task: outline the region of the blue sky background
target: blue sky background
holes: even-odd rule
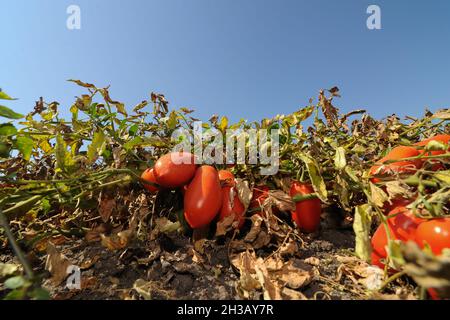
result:
[[[426,106],[433,110],[450,106],[450,1],[364,0],[330,1],[320,0],[153,0],[144,1],[94,0],[0,0],[0,87],[20,100],[8,104],[17,111],[24,113],[31,111],[39,95],[49,102],[57,100],[66,115],[75,96],[84,93],[82,88],[66,81],[72,77],[101,86],[111,85],[111,97],[125,102],[128,108],[149,97],[151,91],[164,93],[173,107],[185,106],[195,108],[197,117],[208,119],[213,113],[229,115],[234,121],[242,117],[253,120],[294,111],[307,104],[310,97],[316,97],[319,89],[339,86],[344,97],[337,102],[343,112],[364,107],[377,118],[392,114],[420,116]],[[382,30],[372,31],[366,28],[366,9],[371,4],[380,5],[382,12]],[[66,27],[66,9],[71,3],[81,6],[81,30],[70,31]]]

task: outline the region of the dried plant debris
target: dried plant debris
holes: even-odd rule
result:
[[[406,207],[422,218],[448,217],[450,196],[450,159],[446,143],[434,141],[420,147],[414,144],[431,136],[450,133],[449,110],[426,111],[422,117],[401,119],[393,114],[379,121],[360,108],[342,115],[335,104],[341,94],[337,87],[320,91],[318,98],[293,113],[251,122],[243,120],[233,123],[225,116],[216,115],[202,125],[205,130],[279,130],[279,171],[273,176],[261,175],[261,164],[216,165],[217,169],[228,169],[236,177],[230,200],[236,194],[244,209],[244,225],[240,227],[234,214],[222,219],[217,218],[204,228],[192,230],[184,217],[183,190],[161,189],[151,194],[143,186],[140,174],[174,146],[172,135],[177,128],[193,134],[195,118],[192,110],[186,108],[172,109],[164,94],[154,93],[131,110],[113,97],[109,90],[78,80],[70,80],[84,90],[70,107],[70,119],[61,119],[58,102],[47,103],[41,97],[30,114],[4,113],[12,119],[20,119],[20,129],[12,122],[0,123],[0,208],[13,235],[43,285],[53,299],[273,299],[418,299],[419,287],[436,289],[441,297],[448,297],[449,278],[447,256],[435,257],[417,248],[393,241],[388,250],[399,273],[393,276],[369,264],[372,249],[370,239],[376,227],[383,221],[385,208],[402,198],[413,199]],[[309,196],[320,200],[323,214],[320,227],[315,233],[305,233],[293,222],[292,214],[298,206],[289,192],[293,181],[308,181],[314,192]],[[9,278],[22,277],[26,271],[9,247],[11,240],[1,231],[0,240],[0,298],[12,292],[4,284]],[[412,146],[433,156],[419,156],[422,165],[410,172],[395,172],[389,162],[379,163],[396,146]],[[81,269],[80,287],[74,291],[65,286],[71,265]],[[268,190],[255,207],[253,193],[266,185]],[[374,164],[379,165],[375,172],[370,171]],[[201,141],[206,148],[212,141]],[[251,144],[246,142],[246,155]]]

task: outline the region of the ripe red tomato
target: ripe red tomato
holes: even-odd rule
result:
[[[418,245],[423,248],[425,243],[429,245],[433,253],[439,256],[445,248],[450,248],[450,218],[443,218],[441,219],[435,219],[424,222],[419,225],[416,232],[415,239]]]
[[[387,223],[389,230],[391,240],[399,240],[407,242],[407,241],[415,239],[415,234],[418,227],[424,220],[415,216],[412,211],[404,207],[397,207],[390,212],[387,217]],[[376,265],[384,269],[384,264],[381,260],[387,257],[386,247],[388,243],[388,239],[385,225],[381,224],[377,229],[372,238],[371,242],[373,251],[372,252],[372,264]]]
[[[421,153],[413,147],[405,146],[399,146],[394,148],[384,157],[378,161],[375,165],[371,167],[370,172],[371,175],[375,175],[377,172],[379,176],[380,175],[396,173],[412,173],[422,166],[422,162],[420,159],[412,161],[399,161],[384,165],[383,163],[390,160],[394,160],[412,157],[418,156]],[[380,179],[376,178],[371,178],[371,181],[374,183],[380,182]],[[383,165],[383,167],[380,171],[377,170]]]
[[[317,231],[320,225],[320,221],[322,210],[321,205],[321,201],[316,198],[314,199],[304,200],[296,203],[296,210],[292,212],[292,218],[296,223],[299,228],[303,231],[311,233]],[[298,182],[293,182],[290,191],[290,196],[292,197],[296,195],[306,195],[314,193],[314,189],[310,184],[306,184]]]
[[[450,135],[446,134],[440,134],[423,140],[414,144],[414,145],[419,146],[426,146],[429,142],[434,141],[438,141],[448,145],[450,141]],[[436,151],[431,151],[431,154],[435,155],[437,154],[438,155],[446,152],[442,150],[438,150]]]
[[[154,169],[152,168],[148,168],[141,174],[141,178],[145,181],[157,184],[156,178],[154,174]],[[148,184],[143,184],[144,188],[153,193],[159,190],[158,187]]]
[[[174,152],[165,155],[158,159],[154,166],[154,172],[156,179],[161,186],[169,188],[176,188],[181,186],[187,183],[191,180],[194,175],[197,168],[196,164],[194,162],[194,157],[191,153],[181,152]]]
[[[218,172],[219,178],[223,185],[234,186],[235,186],[235,180],[234,182],[235,177],[234,176],[230,171],[226,170],[221,170]]]
[[[429,142],[434,141],[438,141],[448,145],[450,140],[450,135],[446,134],[440,134],[421,141],[415,144],[416,146],[420,146],[425,147]],[[446,153],[444,150],[428,151],[423,150],[419,150],[420,154],[424,154],[425,156],[434,155],[438,155]],[[428,160],[433,163],[432,168],[432,170],[436,171],[439,170],[444,169],[444,165],[438,160]]]
[[[217,170],[214,167],[205,165],[198,168],[185,193],[184,200],[184,216],[191,228],[195,229],[207,226],[215,217],[219,211],[222,205],[222,191]]]

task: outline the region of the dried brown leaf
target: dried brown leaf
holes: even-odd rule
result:
[[[48,242],[47,247],[47,256],[45,265],[45,269],[49,271],[52,275],[51,281],[56,285],[61,284],[65,280],[68,275],[67,271],[68,267],[73,264],[63,254],[59,252],[55,246],[50,242]]]

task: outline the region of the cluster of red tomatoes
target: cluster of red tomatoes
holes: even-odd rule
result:
[[[386,204],[383,209],[387,217],[386,224],[381,224],[374,234],[371,241],[373,250],[372,255],[372,263],[382,268],[386,265],[384,262],[387,257],[386,247],[388,243],[388,238],[387,229],[389,232],[389,237],[391,240],[410,241],[414,241],[422,248],[428,246],[435,255],[440,255],[445,248],[450,248],[450,218],[444,218],[426,219],[418,217],[410,210],[406,206],[414,201],[414,199],[396,198],[390,204]],[[445,150],[426,151],[421,148],[404,146],[400,146],[395,148],[385,157],[369,170],[373,174],[388,176],[395,173],[399,174],[408,173],[413,173],[425,164],[425,159],[419,159],[395,161],[382,165],[385,161],[416,157],[420,155],[428,156],[445,154]],[[438,135],[415,144],[416,146],[423,147],[427,146],[431,141],[438,141],[448,146],[450,139],[450,135]],[[444,169],[444,165],[440,161],[431,159],[431,170],[439,170]],[[375,184],[381,180],[375,177],[371,179]],[[432,295],[434,291],[429,291]]]
[[[205,165],[199,166],[194,163],[194,155],[185,152],[177,153],[177,162],[173,161],[173,153],[166,154],[157,160],[153,168],[149,168],[143,172],[141,178],[148,183],[143,186],[151,192],[155,192],[162,188],[176,189],[180,188],[184,195],[184,218],[192,229],[198,229],[208,226],[218,215],[220,221],[233,214],[238,228],[242,228],[245,221],[246,209],[239,197],[235,178],[232,172],[227,170],[216,170],[213,166]],[[300,229],[306,232],[314,232],[320,227],[321,201],[316,198],[296,202],[296,211],[291,212],[292,218]],[[265,201],[269,196],[269,186],[262,185],[253,188],[253,195],[248,207],[248,213],[263,215],[263,206]],[[293,182],[290,192],[291,196],[312,194],[315,190],[308,184]],[[274,212],[277,213],[277,208],[273,207]]]

